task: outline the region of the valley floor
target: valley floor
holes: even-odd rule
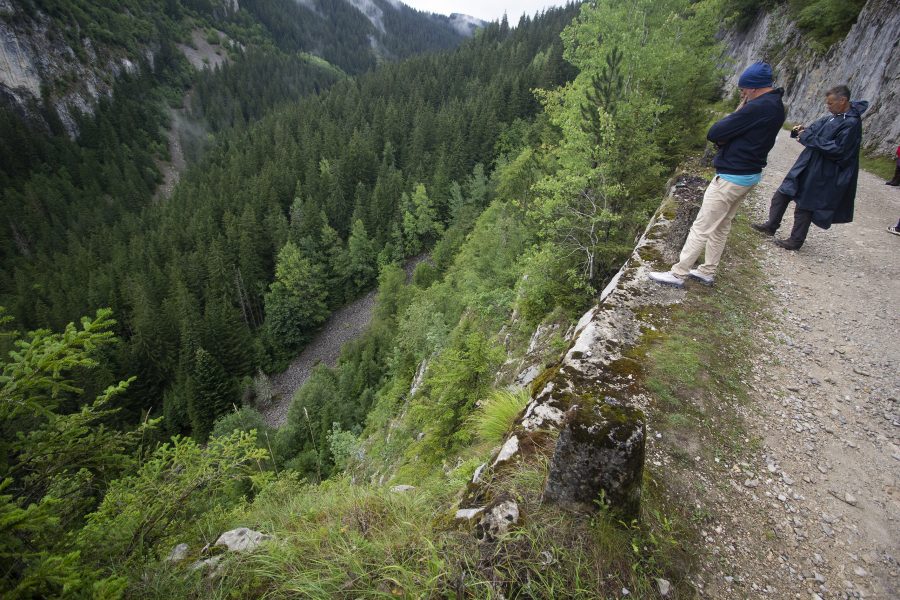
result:
[[[711,466],[720,484],[711,503],[712,518],[702,533],[708,553],[694,583],[703,598],[900,598],[900,337],[896,326],[900,308],[900,238],[885,231],[900,218],[900,190],[869,173],[860,172],[854,222],[825,231],[813,227],[805,246],[798,252],[786,252],[761,235],[753,239],[767,283],[758,293],[769,294],[768,313],[758,315],[759,354],[753,359],[749,402],[741,407],[748,451],[743,462],[727,466],[727,482],[719,465]],[[766,216],[769,199],[803,148],[782,131],[761,182],[750,199],[748,220],[759,221]],[[791,226],[790,212],[777,237],[786,237]],[[729,278],[727,258],[721,275]]]

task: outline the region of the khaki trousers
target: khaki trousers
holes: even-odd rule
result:
[[[704,262],[698,269],[703,275],[714,276],[720,259],[724,250],[733,219],[742,200],[754,186],[740,186],[716,176],[706,189],[700,210],[692,226],[679,258],[679,262],[671,267],[671,272],[681,277],[686,277],[702,252],[705,254]]]

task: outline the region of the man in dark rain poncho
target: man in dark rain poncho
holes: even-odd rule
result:
[[[771,200],[768,219],[765,223],[753,224],[753,228],[768,235],[774,235],[791,200],[795,201],[794,222],[790,237],[774,241],[779,246],[788,250],[797,250],[804,244],[811,223],[826,230],[834,223],[852,222],[859,167],[859,154],[862,134],[861,115],[868,107],[868,101],[850,101],[850,90],[845,86],[838,86],[826,91],[826,105],[830,113],[807,127],[797,126],[791,132],[805,148]]]

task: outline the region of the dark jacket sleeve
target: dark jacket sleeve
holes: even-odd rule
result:
[[[859,126],[854,125],[841,130],[832,140],[815,132],[804,131],[799,137],[800,141],[804,146],[818,151],[830,160],[840,162],[844,161],[857,152],[860,143]]]
[[[742,109],[728,115],[721,119],[711,126],[707,133],[707,139],[717,144],[723,144],[753,128],[757,122],[758,118],[754,109],[749,104]]]

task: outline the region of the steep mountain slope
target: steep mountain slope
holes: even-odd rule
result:
[[[55,118],[45,113],[51,107],[70,136],[77,132],[77,113],[92,113],[100,97],[110,95],[114,82],[124,73],[135,73],[143,67],[158,70],[173,59],[171,55],[180,51],[188,54],[196,66],[203,66],[202,52],[198,55],[195,48],[208,40],[215,45],[214,52],[221,58],[254,49],[276,49],[289,56],[301,52],[319,56],[346,73],[359,73],[375,66],[379,61],[400,59],[418,52],[453,47],[472,32],[461,31],[449,18],[418,12],[404,5],[383,0],[349,2],[317,0],[302,3],[292,0],[155,0],[144,2],[132,0],[110,4],[87,0],[4,0],[0,5],[0,99],[23,115],[42,117],[47,124]],[[210,67],[220,60],[206,61]]]
[[[761,12],[744,31],[732,30],[725,35],[727,54],[735,60],[727,81],[733,85],[744,68],[756,60],[766,59],[774,65],[778,84],[786,88],[785,102],[788,109],[788,120],[798,123],[808,123],[824,115],[823,98],[824,91],[836,85],[848,84],[855,99],[870,101],[870,105],[863,120],[864,136],[862,144],[871,151],[892,156],[900,140],[900,43],[900,12],[894,0],[867,0],[847,33],[838,37],[830,48],[824,48],[802,29],[802,23],[783,5]]]

